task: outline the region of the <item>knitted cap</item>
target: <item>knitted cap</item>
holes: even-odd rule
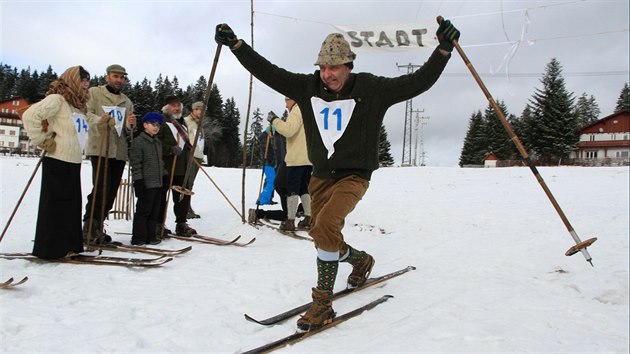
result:
[[[161,114],[157,112],[148,112],[141,118],[142,123],[152,123],[156,122],[162,124],[164,123],[164,116]]]
[[[339,65],[349,63],[354,61],[356,57],[355,53],[351,51],[349,43],[345,39],[341,33],[332,33],[327,36],[323,42],[315,65]]]
[[[199,101],[197,102],[196,102],[192,104],[192,108],[193,110],[196,109],[203,109],[204,104],[202,103],[204,102]]]

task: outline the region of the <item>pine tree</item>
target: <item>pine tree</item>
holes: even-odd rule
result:
[[[388,139],[387,132],[384,124],[381,124],[380,132],[379,147],[379,165],[383,167],[388,167],[394,165],[394,160],[391,154],[391,144]]]
[[[561,163],[562,159],[568,156],[570,152],[574,150],[579,138],[578,132],[580,127],[574,111],[572,93],[566,90],[561,65],[554,57],[547,66],[546,71],[541,81],[543,88],[537,90],[530,101],[536,121],[536,129],[533,141],[533,149],[538,155],[542,162],[556,162]]]
[[[49,88],[51,82],[58,79],[58,75],[54,72],[51,66],[49,65],[46,71],[41,73],[39,77],[39,81],[37,83],[37,95],[40,97],[44,97]]]
[[[221,164],[216,163],[220,158],[218,148],[221,144],[224,130],[222,125],[223,119],[223,102],[217,85],[213,84],[209,97],[204,118],[202,123],[204,134],[204,152],[207,156],[208,166],[225,166]],[[203,96],[205,92],[206,83],[202,76],[192,90],[193,95],[200,95],[199,101],[203,101]]]
[[[262,133],[264,128],[263,125],[263,115],[258,107],[252,114],[252,122],[250,125],[247,142],[247,155],[249,158],[249,166],[260,166],[262,163],[262,156],[265,152],[261,150],[258,138]]]
[[[616,106],[614,112],[615,113],[625,110],[629,110],[630,108],[630,92],[629,88],[628,83],[625,83],[623,87],[617,100]]]
[[[131,100],[134,104],[134,113],[138,118],[149,112],[154,111],[161,111],[155,99],[154,89],[151,86],[151,82],[145,77],[140,84],[137,81],[132,90],[127,94]]]
[[[586,93],[584,93],[576,100],[575,113],[581,128],[591,124],[597,121],[601,112],[595,100],[594,96],[587,97]]]
[[[467,132],[465,138],[459,161],[459,166],[462,167],[465,165],[478,165],[482,164],[485,157],[487,144],[486,145],[485,124],[481,111],[477,111],[471,115]]]
[[[238,167],[242,165],[242,147],[239,135],[240,114],[235,103],[234,98],[229,98],[223,106],[223,113],[219,123],[221,127],[222,133],[221,141],[216,151],[217,159],[215,159],[217,166],[224,167]]]
[[[532,145],[533,147],[532,139],[534,139],[535,124],[536,124],[531,107],[528,103],[522,112],[520,117],[513,119],[512,126],[517,137],[518,137],[526,151],[527,151],[529,155],[532,151]],[[516,158],[520,158],[520,153],[514,157]]]
[[[29,102],[35,102],[40,100],[44,97],[39,97],[37,94],[37,84],[35,80],[39,78],[36,70],[34,73],[34,79],[32,75],[30,67],[26,69],[22,69],[19,74],[15,83],[15,97],[21,97],[25,98]]]
[[[7,100],[17,96],[14,94],[15,84],[17,80],[17,68],[12,68],[8,65],[0,63],[0,100]]]
[[[486,149],[485,154],[492,152],[500,160],[508,160],[513,158],[514,154],[514,146],[498,115],[490,103],[484,112],[484,128],[486,136],[485,142],[486,144]],[[503,101],[500,100],[496,102],[504,116],[504,117],[508,117],[507,107]]]

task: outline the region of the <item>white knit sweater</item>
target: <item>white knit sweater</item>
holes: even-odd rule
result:
[[[23,115],[23,122],[29,136],[34,145],[38,145],[55,133],[56,135],[54,139],[56,144],[55,150],[46,156],[67,162],[80,164],[82,160],[82,156],[79,143],[76,124],[72,116],[72,112],[79,112],[79,110],[73,107],[59,94],[51,94],[41,101],[34,104],[25,111]],[[47,120],[49,125],[47,134],[42,131],[42,120]]]

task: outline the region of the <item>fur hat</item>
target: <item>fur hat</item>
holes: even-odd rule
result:
[[[195,109],[203,109],[204,105],[203,102],[199,101],[198,102],[194,102],[192,105],[192,109],[194,110]]]
[[[351,51],[349,43],[345,39],[341,33],[332,33],[327,36],[323,42],[315,65],[340,65],[352,62],[356,59],[356,54]]]
[[[142,123],[154,123],[156,122],[162,124],[164,123],[164,116],[161,114],[157,112],[148,112],[141,118]]]

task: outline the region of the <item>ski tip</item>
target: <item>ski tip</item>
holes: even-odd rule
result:
[[[410,270],[415,270],[418,269],[414,266],[408,266],[407,269]]]
[[[395,297],[392,295],[385,295],[382,297],[386,300]]]

